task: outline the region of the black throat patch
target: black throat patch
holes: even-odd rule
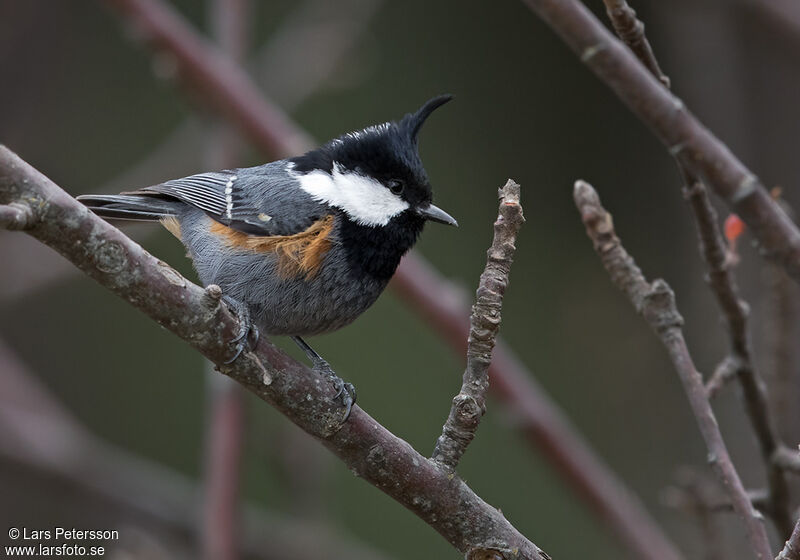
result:
[[[382,281],[388,281],[396,270],[401,258],[416,242],[424,226],[425,220],[407,210],[394,218],[386,226],[368,226],[360,225],[346,218],[343,219],[340,231],[341,241],[351,270],[362,272]]]

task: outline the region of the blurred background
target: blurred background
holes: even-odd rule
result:
[[[405,114],[438,93],[451,92],[457,99],[435,114],[421,133],[421,154],[434,187],[436,203],[458,219],[461,228],[428,227],[416,249],[472,299],[491,236],[498,188],[509,176],[521,183],[526,218],[503,310],[502,335],[592,448],[634,492],[688,558],[706,558],[704,520],[683,503],[687,480],[714,486],[703,445],[679,382],[659,342],[608,279],[587,239],[572,201],[572,184],[580,177],[596,186],[627,247],[649,278],[664,277],[676,291],[688,341],[699,369],[708,375],[727,352],[727,337],[704,277],[693,226],[673,161],[653,136],[522,2],[252,1],[242,36],[251,77],[317,141]],[[48,524],[121,530],[121,539],[109,547],[113,558],[197,558],[207,435],[209,400],[222,391],[196,352],[26,235],[2,231],[0,246],[0,525],[36,528]],[[104,2],[0,2],[0,140],[72,194],[121,191],[218,167],[222,157],[242,167],[272,160],[224,130],[196,94],[175,82],[175,61],[141,46],[140,33]],[[800,95],[800,25],[800,6],[781,13],[769,2],[706,0],[634,3],[673,90],[769,187],[782,186],[784,199],[798,208]],[[248,510],[240,529],[245,558],[458,558],[459,554],[422,521],[361,480],[267,405],[243,393],[244,427],[240,495]],[[390,290],[361,319],[340,332],[310,340],[342,377],[356,384],[361,407],[428,456],[460,384],[464,362]],[[625,558],[630,554],[573,492],[538,449],[515,431],[515,417],[494,399],[459,470],[469,485],[553,558]],[[743,295],[752,307],[752,332],[758,364],[770,384],[786,442],[796,447],[800,436],[798,349],[798,288],[757,256],[745,234],[737,271]],[[730,386],[713,403],[730,450],[748,489],[764,487],[763,466],[735,386]],[[183,247],[158,227],[124,225],[123,229],[158,257],[195,279]],[[712,520],[727,548],[719,558],[750,558],[735,516],[720,512]],[[203,0],[175,0],[172,5],[205,35],[214,35],[213,9]],[[793,383],[775,381],[778,369],[793,373]],[[607,22],[600,0],[588,5]],[[274,340],[300,358],[290,342]]]

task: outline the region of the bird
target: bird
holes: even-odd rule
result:
[[[338,377],[327,362],[302,338],[332,332],[350,324],[376,301],[397,269],[402,256],[415,244],[427,221],[457,226],[455,218],[433,204],[432,188],[418,151],[418,134],[431,113],[453,98],[443,94],[425,102],[419,109],[400,118],[344,134],[304,154],[256,166],[201,173],[114,195],[88,194],[76,198],[102,219],[159,222],[184,244],[202,285],[219,285],[225,302],[239,320],[239,332],[231,342],[234,353],[228,364],[236,360],[247,344],[256,344],[259,333],[290,337],[309,357],[314,370],[332,383],[347,420],[356,397],[355,388]]]

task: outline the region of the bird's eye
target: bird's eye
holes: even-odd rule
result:
[[[388,187],[393,194],[398,195],[402,194],[405,185],[402,181],[398,180],[390,180],[388,183]]]

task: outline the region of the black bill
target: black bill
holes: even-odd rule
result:
[[[428,205],[417,207],[415,211],[419,215],[428,220],[444,224],[458,227],[457,221],[447,213],[433,204],[428,204]]]

